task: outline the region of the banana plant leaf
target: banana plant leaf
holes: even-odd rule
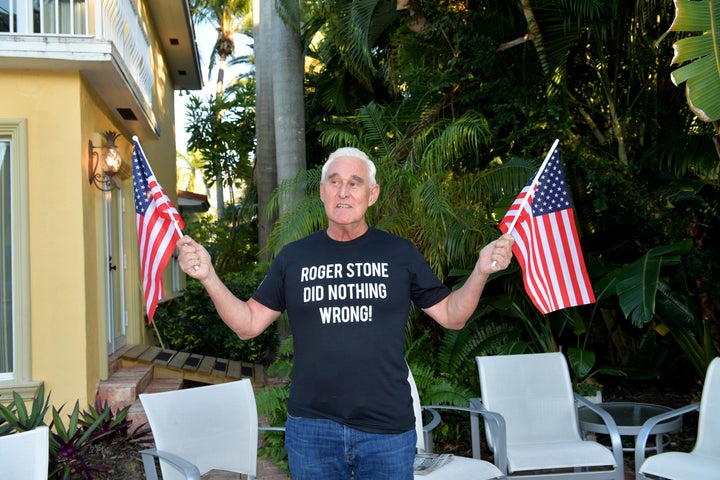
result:
[[[676,264],[680,261],[680,255],[688,251],[692,245],[692,241],[688,239],[671,245],[658,247],[649,250],[644,256],[632,263],[620,267],[609,274],[596,286],[596,290],[603,291],[602,297],[614,294],[618,296],[619,303],[625,315],[634,325],[639,327],[650,321],[655,313],[656,296],[658,289],[660,267]]]
[[[570,365],[577,378],[581,379],[589,375],[596,361],[596,357],[594,352],[572,347],[567,350],[568,362]]]
[[[720,119],[720,3],[708,0],[675,0],[676,15],[669,31],[695,33],[695,36],[688,36],[679,40],[673,45],[675,53],[671,63],[682,66],[671,73],[671,79],[676,86],[684,82],[686,83],[686,95],[690,108],[702,121],[711,122]]]
[[[678,344],[689,361],[694,368],[699,379],[704,378],[705,373],[715,355],[715,350],[712,340],[712,334],[710,330],[710,319],[697,320],[697,313],[692,311],[683,295],[661,281],[658,288],[657,315],[661,322],[654,329],[662,335],[670,335]]]

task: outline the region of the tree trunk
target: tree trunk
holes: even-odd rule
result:
[[[294,178],[300,170],[306,168],[305,153],[304,90],[304,57],[301,43],[299,27],[300,12],[298,0],[292,0],[289,6],[291,20],[288,25],[280,17],[276,9],[271,7],[272,39],[270,46],[272,54],[272,86],[277,177],[278,184],[287,179]],[[281,342],[291,335],[289,324],[285,315],[278,320],[278,335]],[[296,197],[304,192],[295,192],[292,196],[280,199],[280,215],[288,211],[295,202]]]
[[[542,35],[536,20],[535,21],[534,13],[530,5],[529,0],[521,0],[520,2],[528,27],[529,38],[532,40],[539,58],[543,71],[547,77],[550,73],[542,39]]]
[[[253,0],[253,27],[256,82],[256,145],[254,175],[258,196],[258,241],[260,256],[259,260],[264,261],[268,260],[268,254],[264,251],[275,219],[268,216],[267,209],[270,197],[277,184],[277,175],[275,155],[275,143],[272,76],[272,62],[270,46],[272,42],[271,24],[274,7],[272,3],[265,0]]]
[[[225,209],[224,206],[224,191],[222,171],[222,164],[218,161],[218,170],[216,173],[216,195],[217,213],[218,219],[223,218]],[[216,99],[221,99],[224,93],[224,76],[227,63],[225,56],[221,56],[220,58],[216,84]]]
[[[278,184],[287,179],[294,178],[300,170],[306,168],[305,149],[305,131],[303,94],[304,86],[304,61],[299,28],[299,2],[288,2],[288,9],[293,8],[287,24],[273,8],[273,41],[271,46],[274,69],[272,77],[273,84],[275,143]],[[294,198],[283,198],[280,202],[282,215],[294,202]]]

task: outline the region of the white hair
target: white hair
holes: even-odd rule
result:
[[[322,168],[321,182],[326,182],[328,171],[331,164],[339,157],[349,157],[361,160],[366,164],[368,170],[369,184],[371,188],[376,184],[376,167],[373,161],[369,158],[367,154],[357,148],[351,147],[341,147],[331,153]]]

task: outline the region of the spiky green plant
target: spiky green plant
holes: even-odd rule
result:
[[[13,399],[7,406],[0,403],[0,436],[9,434],[15,432],[28,431],[38,426],[45,425],[44,420],[46,414],[49,408],[49,401],[50,395],[45,396],[44,385],[41,384],[32,402],[30,410],[28,410],[22,398],[19,393],[13,391]]]
[[[80,413],[79,402],[76,402],[72,412],[70,413],[67,426],[64,423],[60,415],[61,409],[52,408],[52,417],[50,439],[50,467],[49,478],[61,480],[68,480],[77,478],[92,480],[93,472],[107,470],[109,466],[99,466],[89,465],[85,459],[85,455],[93,440],[93,435],[108,415],[102,413],[89,427],[84,427],[79,421]]]
[[[145,424],[139,425],[133,428],[131,423],[128,419],[128,414],[130,409],[130,405],[124,407],[114,412],[109,404],[97,395],[93,405],[89,405],[87,409],[82,411],[78,422],[82,428],[89,429],[95,424],[98,419],[102,419],[100,423],[94,431],[93,440],[96,442],[102,440],[134,442],[140,444],[153,442],[150,428]]]

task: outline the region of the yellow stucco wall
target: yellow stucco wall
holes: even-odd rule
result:
[[[79,74],[71,72],[3,71],[0,77],[0,87],[5,93],[0,110],[0,117],[25,118],[28,126],[28,143],[29,213],[30,293],[32,380],[46,380],[46,390],[52,391],[53,404],[59,405],[77,400],[87,400],[89,373],[86,358],[90,346],[87,341],[88,302],[86,293],[87,271],[84,230],[95,226],[87,225],[84,217],[83,153],[80,125],[80,95],[81,83]]]
[[[46,391],[51,393],[51,404],[58,407],[66,403],[69,410],[77,400],[82,408],[93,401],[98,382],[108,374],[105,275],[107,260],[104,243],[104,193],[90,186],[88,180],[88,139],[98,146],[103,144],[102,131],[113,130],[121,135],[117,142],[125,165],[115,178],[123,188],[111,194],[124,198],[123,239],[126,261],[124,290],[128,318],[127,341],[132,344],[152,342],[152,332],[146,328],[141,286],[131,169],[133,125],[116,122],[98,94],[78,71],[8,70],[0,70],[0,90],[4,94],[0,105],[0,117],[27,120],[29,265],[30,293],[31,380],[44,382]],[[160,133],[158,138],[140,138],[143,149],[157,178],[176,206],[175,144],[173,86],[158,43],[151,40],[151,58],[155,81],[153,89],[153,116],[157,120]],[[143,2],[137,0],[137,6],[150,38],[155,38],[154,27],[148,21]],[[170,269],[164,275],[166,294],[170,294]]]
[[[51,392],[51,403],[56,406],[67,404],[69,409],[78,400],[82,407],[93,401],[98,381],[107,375],[107,365],[104,269],[106,265],[103,240],[103,193],[88,184],[87,145],[89,139],[102,146],[102,131],[113,130],[122,134],[118,142],[124,162],[123,172],[115,178],[122,183],[125,203],[124,240],[127,263],[125,290],[130,323],[127,333],[129,343],[151,342],[143,320],[144,304],[141,291],[131,169],[132,133],[113,123],[98,96],[78,72],[32,71],[3,71],[0,75],[0,88],[4,93],[0,108],[0,118],[22,118],[27,120],[28,140],[30,291],[32,380],[44,381],[46,392]],[[175,148],[172,87],[167,86],[155,90],[163,96],[156,101],[162,105],[163,114],[158,116],[162,132],[160,139],[139,139],[158,179],[175,203]],[[170,286],[169,272],[165,273],[165,285]]]

